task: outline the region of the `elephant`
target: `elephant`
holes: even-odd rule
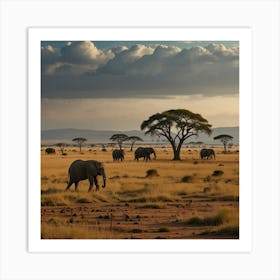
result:
[[[151,154],[155,155],[154,156],[154,159],[156,159],[156,154],[154,149],[150,147],[138,147],[135,151],[135,160],[139,161],[139,158],[144,158],[142,159],[146,161],[151,160],[150,155]]]
[[[73,162],[72,162],[69,168],[68,173],[68,179],[67,186],[65,190],[65,191],[69,190],[72,184],[75,183],[75,191],[79,190],[78,189],[78,185],[79,181],[85,180],[88,179],[90,184],[89,187],[88,192],[90,192],[91,191],[93,187],[93,183],[95,183],[96,189],[97,192],[99,189],[97,178],[98,175],[103,176],[103,183],[102,187],[105,188],[106,186],[106,177],[104,167],[102,163],[94,160],[87,160],[85,161],[81,160],[77,160]]]
[[[119,160],[123,161],[124,159],[124,150],[120,149],[122,150],[115,149],[114,151],[113,149],[112,156],[114,161],[117,161],[115,160],[119,161]]]
[[[55,154],[56,152],[54,148],[46,148],[45,150],[45,154]]]
[[[215,153],[213,149],[202,149],[200,152],[200,156],[201,160],[204,159],[209,159],[214,157],[215,160]]]

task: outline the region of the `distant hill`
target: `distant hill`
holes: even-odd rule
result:
[[[69,144],[73,144],[72,139],[76,137],[83,137],[87,139],[88,144],[104,144],[112,142],[108,139],[114,134],[119,133],[123,133],[129,136],[137,136],[142,138],[145,143],[162,143],[164,139],[158,139],[157,137],[153,137],[144,134],[144,132],[136,130],[125,131],[103,130],[92,130],[70,128],[62,129],[41,130],[41,145],[49,145],[54,144],[60,142],[64,142]],[[187,139],[186,143],[193,141],[195,142],[200,141],[206,144],[218,144],[219,142],[213,140],[213,136],[214,137],[220,134],[228,134],[234,137],[233,144],[239,144],[239,127],[219,127],[213,129],[213,134],[209,137],[204,134],[199,135],[199,137],[191,137]]]
[[[208,135],[204,134],[200,134],[198,138],[194,137],[190,137],[186,142],[195,141],[195,142],[200,141],[206,144],[220,144],[221,142],[213,140],[214,137],[219,135],[222,134],[227,134],[233,136],[233,140],[231,141],[234,145],[238,145],[239,143],[239,127],[217,127],[219,128],[214,128],[212,133],[210,137]]]

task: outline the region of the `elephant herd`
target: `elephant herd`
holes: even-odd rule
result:
[[[151,159],[150,155],[153,154],[155,160],[156,158],[156,153],[154,149],[150,147],[138,147],[135,151],[135,157],[134,159],[138,161],[141,157],[145,161],[151,160]],[[124,150],[120,149],[120,150],[115,149],[112,153],[113,161],[123,161],[124,159]]]
[[[106,177],[104,168],[103,163],[93,160],[76,160],[72,162],[68,170],[68,177],[67,186],[65,191],[69,190],[73,183],[75,186],[75,191],[77,191],[79,182],[83,180],[89,180],[89,187],[88,191],[90,192],[93,188],[93,184],[95,184],[97,192],[99,190],[99,186],[97,176],[103,176],[103,183],[102,187],[105,188],[106,186]],[[142,160],[147,161],[151,160],[150,154],[153,154],[155,160],[156,158],[156,153],[154,149],[150,147],[140,147],[135,150],[135,160],[144,159]],[[200,152],[200,156],[201,160],[206,159],[210,159],[215,158],[215,153],[213,149],[202,149]],[[120,149],[121,150],[113,150],[112,155],[114,161],[124,161],[124,150]],[[52,154],[56,151],[52,148],[47,148],[45,151],[46,154]]]
[[[144,161],[152,160],[151,159],[150,155],[153,154],[155,160],[156,158],[156,153],[154,149],[150,147],[140,147],[135,150],[135,157],[134,159],[138,161],[142,157]],[[201,149],[200,154],[200,156],[201,160],[206,159],[210,159],[214,158],[215,160],[215,153],[213,149]],[[113,161],[123,161],[124,159],[124,150],[119,150],[115,149],[112,153]]]

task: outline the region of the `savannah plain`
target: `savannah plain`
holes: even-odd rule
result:
[[[43,147],[41,153],[41,239],[48,239],[239,239],[239,154],[238,147],[232,147],[228,153],[223,153],[223,147],[214,147],[216,159],[200,159],[200,147],[183,147],[181,151],[181,161],[172,161],[172,148],[155,146],[157,160],[151,155],[151,161],[146,162],[141,159],[137,162],[134,158],[134,151],[130,151],[130,147],[125,147],[125,161],[112,161],[112,148],[107,148],[104,152],[99,146],[92,149],[83,146],[82,153],[71,147],[66,148],[66,155],[62,155],[56,146],[56,154],[45,154]],[[93,159],[104,163],[107,179],[106,188],[102,188],[98,191],[88,192],[89,181],[80,181],[78,192],[74,192],[74,185],[65,193],[69,165],[76,159],[88,160]],[[102,186],[102,177],[98,176],[98,182]]]

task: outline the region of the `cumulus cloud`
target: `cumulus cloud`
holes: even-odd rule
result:
[[[43,63],[42,68],[43,73],[50,75],[79,75],[89,70],[94,70],[101,66],[105,64],[111,59],[115,57],[115,53],[111,50],[103,50],[96,48],[93,42],[87,41],[81,42],[77,41],[75,42],[68,42],[65,47],[61,48],[60,52],[56,49],[49,45],[42,48],[41,53]]]
[[[137,97],[162,97],[170,95],[186,95],[201,94],[208,96],[237,93],[239,89],[239,47],[227,47],[221,44],[212,43],[205,47],[198,46],[187,49],[174,46],[157,45],[153,47],[142,44],[137,44],[129,48],[123,46],[105,50],[97,48],[93,42],[74,42],[68,44],[59,51],[50,46],[42,48],[42,60],[44,64],[42,68],[42,96],[52,98],[88,98]]]

